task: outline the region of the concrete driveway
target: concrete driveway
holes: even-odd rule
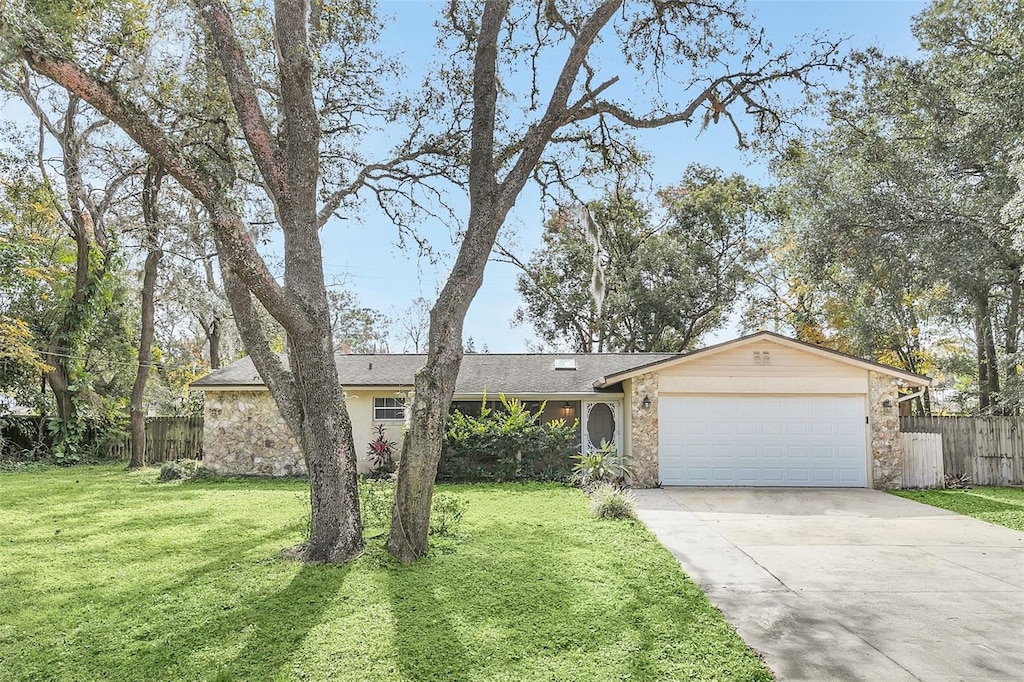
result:
[[[681,562],[686,572],[696,581],[749,645],[761,653],[780,680],[1024,680],[1024,534],[876,491],[825,489],[670,488],[636,491],[640,517]]]

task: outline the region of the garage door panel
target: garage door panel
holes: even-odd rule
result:
[[[725,396],[706,397],[665,395],[659,401],[659,439],[661,480],[667,485],[828,486],[866,487],[867,483],[866,441],[863,397]]]

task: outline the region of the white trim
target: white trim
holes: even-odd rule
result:
[[[623,392],[581,393],[577,392],[557,393],[533,393],[481,392],[479,393],[456,393],[451,400],[479,400],[486,396],[488,400],[498,401],[499,393],[507,398],[526,399],[533,401],[548,398],[560,400],[585,400],[620,399],[625,396]]]
[[[614,432],[613,433],[614,445],[621,458],[623,452],[624,432],[624,425],[622,417],[624,411],[623,406],[623,401],[619,400],[599,399],[585,399],[581,401],[579,418],[580,422],[581,451],[585,452],[595,449],[589,441],[587,426],[590,411],[595,405],[603,404],[610,407],[612,414]]]
[[[397,396],[372,396],[373,403],[371,409],[372,422],[377,423],[387,423],[404,422],[406,419],[406,401],[405,397]],[[402,416],[398,417],[378,417],[378,410],[397,410],[401,408]],[[377,400],[383,401],[392,400],[397,402],[393,405],[389,405],[385,404],[378,407]],[[402,404],[396,404],[400,400]]]
[[[499,393],[503,394],[508,398],[516,398],[534,400],[548,398],[564,400],[574,400],[612,398],[624,398],[624,392],[598,392],[533,393],[481,392],[475,393],[456,393],[451,400],[478,400],[486,396],[496,400]],[[384,392],[397,393],[407,393],[413,390],[414,386],[374,386],[352,385],[341,385],[346,393]],[[212,385],[194,386],[193,390],[204,391],[225,391],[254,392],[269,391],[264,384],[258,385]]]
[[[897,403],[905,402],[916,398],[922,396],[927,389],[923,388],[916,392],[898,397]]]

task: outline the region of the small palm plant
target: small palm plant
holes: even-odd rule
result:
[[[619,454],[614,445],[602,439],[600,448],[575,455],[572,477],[573,482],[584,488],[590,488],[598,484],[604,483],[621,487],[625,485],[626,478],[633,475],[631,467]]]

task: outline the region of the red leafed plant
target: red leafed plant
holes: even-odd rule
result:
[[[379,474],[389,474],[394,471],[394,456],[397,443],[388,439],[386,430],[384,424],[378,424],[375,428],[376,434],[375,438],[369,443],[368,456],[370,463],[373,465],[374,473]]]

